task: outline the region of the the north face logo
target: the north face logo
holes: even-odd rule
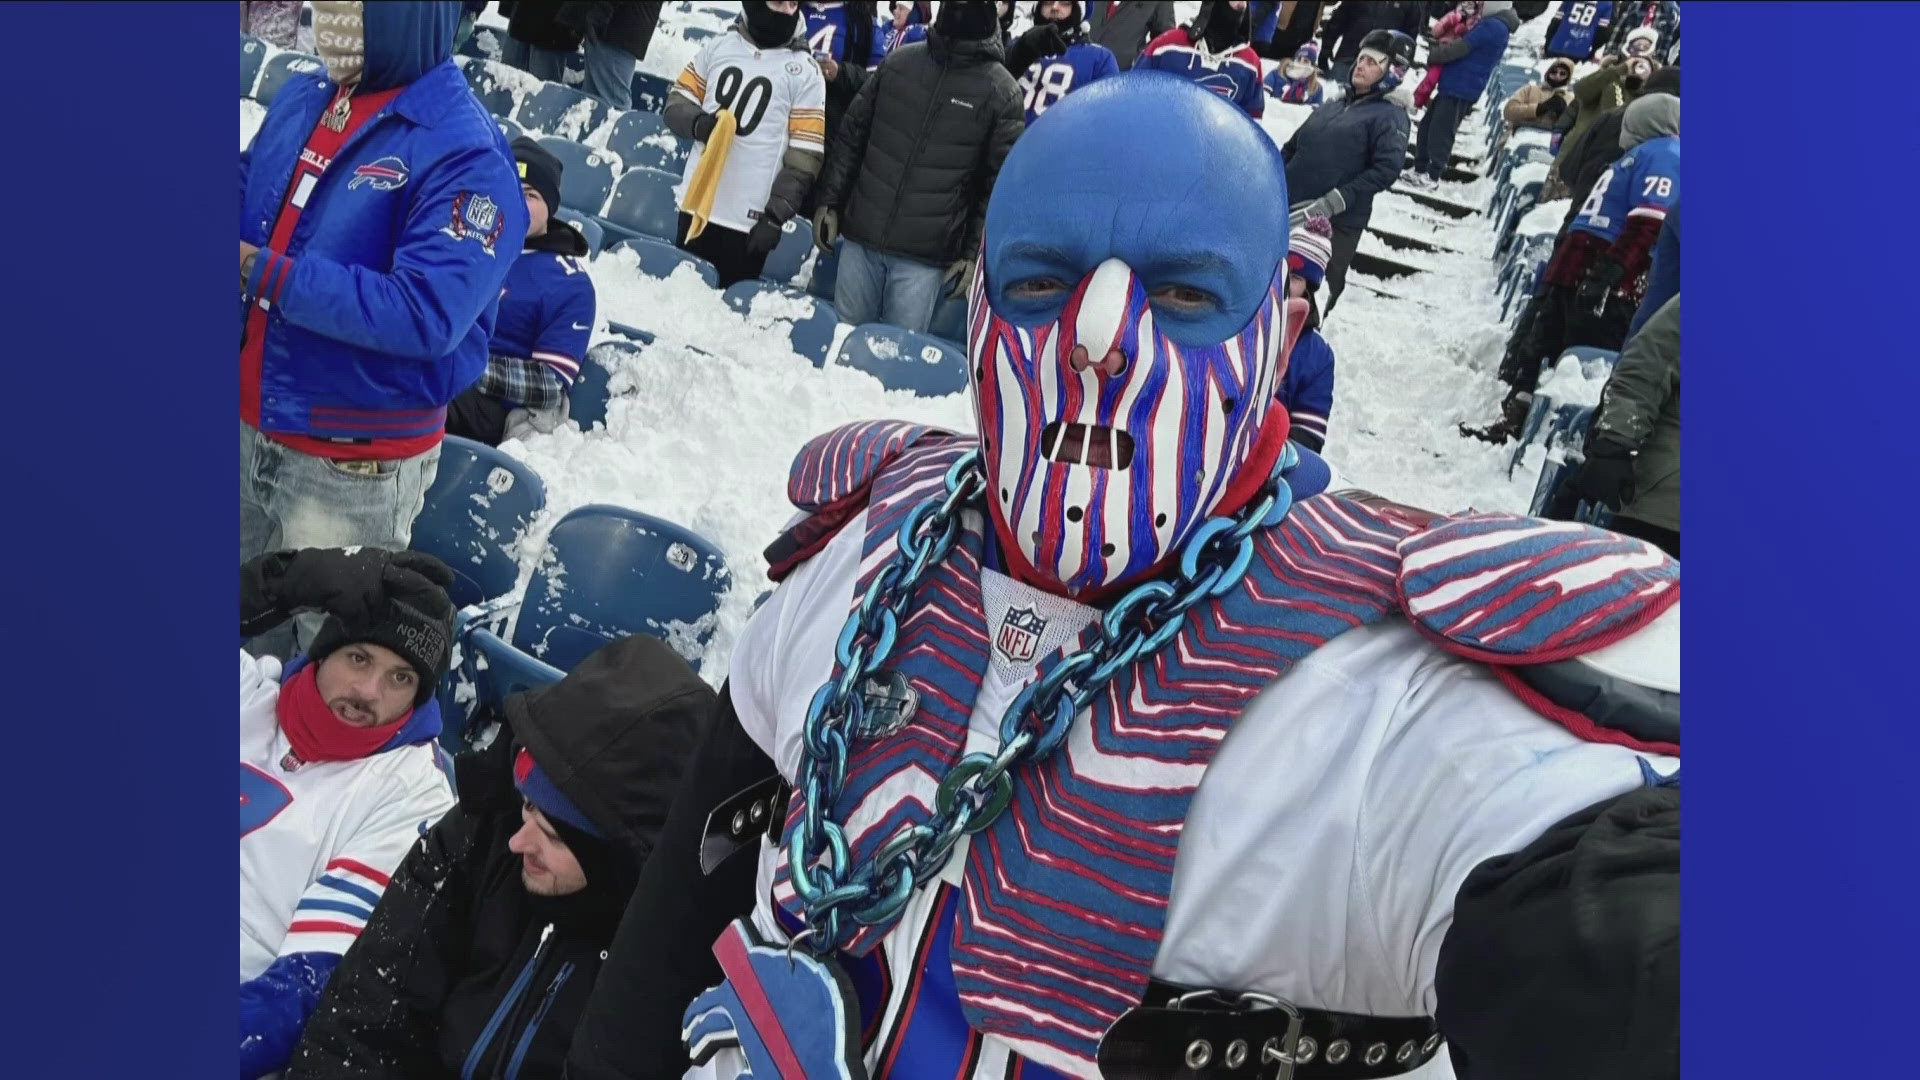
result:
[[[1007,610],[995,638],[995,646],[1010,662],[1023,663],[1031,661],[1036,654],[1040,639],[1049,621],[1040,617],[1032,607],[1020,607]]]

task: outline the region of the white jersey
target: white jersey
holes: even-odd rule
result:
[[[1384,1016],[1433,1015],[1435,968],[1458,888],[1484,859],[1522,849],[1562,817],[1643,784],[1640,756],[1666,776],[1679,760],[1583,741],[1526,707],[1487,671],[1429,645],[1404,620],[1391,619],[1340,634],[1248,701],[1203,775],[1180,840],[1165,927],[1151,974],[1181,985],[1264,992],[1307,1007]],[[809,700],[833,668],[835,641],[848,612],[866,528],[864,513],[854,518],[825,549],[795,571],[756,613],[737,643],[730,669],[731,698],[745,730],[790,778],[801,759],[801,730]],[[983,607],[991,629],[1013,608],[1030,607],[1047,621],[1030,663],[1014,664],[996,648],[973,709],[965,753],[996,750],[1001,713],[1046,657],[1096,618],[1095,610],[984,570]],[[892,992],[866,1062],[870,1070],[920,983],[915,943],[925,939],[933,889],[924,887],[884,943]],[[762,846],[754,922],[769,941],[787,940],[770,909],[776,852]],[[986,1035],[963,1077],[1006,1077],[1014,1046]],[[743,1065],[737,1049],[725,1049],[688,1077],[731,1078]],[[965,840],[944,868],[943,882],[958,883],[966,862]],[[1032,1059],[1071,1075],[1093,1075],[1041,1050]],[[1451,1076],[1444,1051],[1414,1075],[1425,1078]],[[1060,753],[1088,737],[1084,711]]]
[[[759,49],[736,27],[708,41],[681,73],[673,89],[711,114],[724,108],[733,110],[737,127],[713,201],[710,223],[738,231],[749,231],[762,214],[787,148],[825,154],[825,84],[818,65],[806,51],[785,46]],[[684,200],[685,189],[707,148],[696,144],[675,192],[676,200]]]
[[[455,804],[454,794],[430,743],[405,746],[354,761],[295,764],[276,712],[282,665],[274,658],[255,658],[240,652],[240,981],[256,977],[280,956],[303,952],[344,953],[367,922],[392,873],[413,844]]]

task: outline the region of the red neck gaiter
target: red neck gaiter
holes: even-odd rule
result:
[[[286,734],[295,755],[307,763],[354,760],[370,755],[393,737],[411,717],[412,709],[390,724],[371,727],[357,727],[343,721],[328,707],[317,686],[317,664],[309,663],[282,684],[276,704],[277,715],[281,728]]]

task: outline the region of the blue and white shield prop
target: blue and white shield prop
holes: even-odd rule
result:
[[[683,1015],[683,1040],[695,1065],[703,1065],[723,1048],[737,1047],[747,1061],[740,1077],[758,1080],[867,1080],[857,1029],[859,1017],[855,992],[845,974],[831,961],[763,940],[747,919],[736,919],[716,939],[713,950],[727,980],[695,997]]]

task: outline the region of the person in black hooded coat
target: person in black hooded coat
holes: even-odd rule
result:
[[[632,636],[603,647],[556,684],[508,698],[503,729],[489,746],[456,759],[457,804],[400,864],[365,930],[337,967],[286,1071],[285,1079],[559,1076],[579,1018],[640,870],[652,848],[689,755],[712,715],[717,698],[680,657],[654,637]],[[536,895],[555,867],[536,862],[532,888],[523,874],[528,828],[564,843],[585,874],[585,887],[565,895]]]

